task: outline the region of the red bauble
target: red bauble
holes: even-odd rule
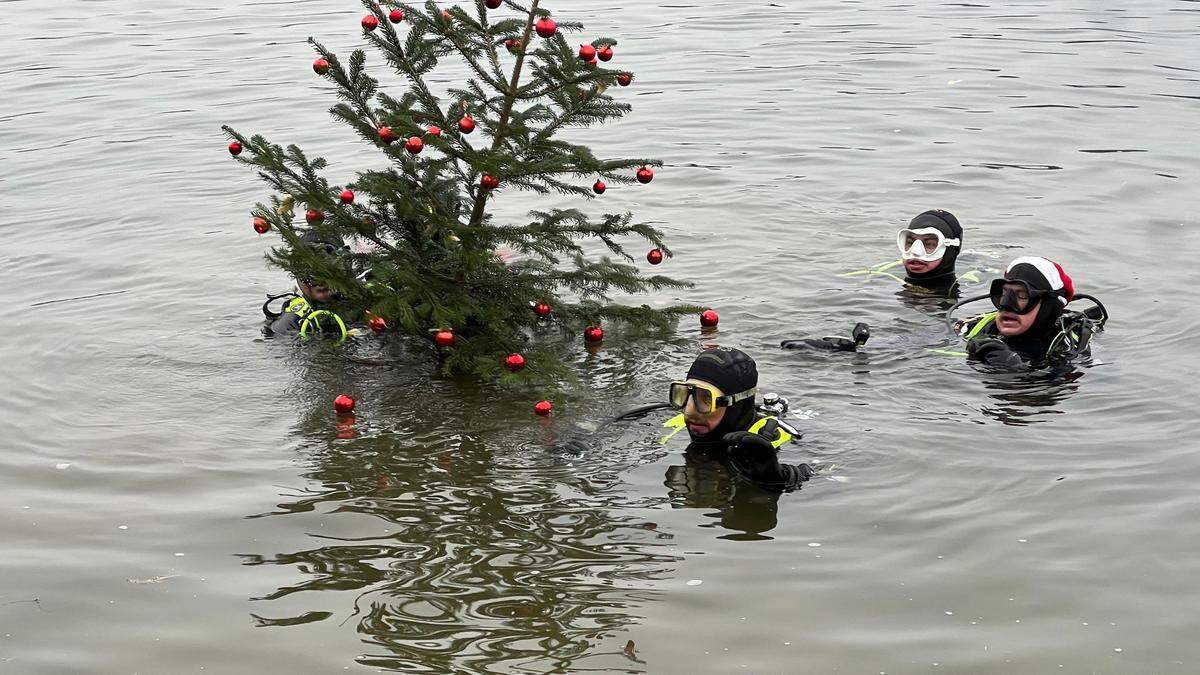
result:
[[[598,67],[597,59],[594,57],[585,63],[590,68],[594,69]]]
[[[448,21],[452,21],[453,18],[451,14],[448,10],[443,10],[441,14],[444,20]]]
[[[552,403],[547,400],[542,400],[535,403],[534,410],[535,414],[545,417],[550,415],[552,413],[553,407]]]
[[[305,217],[306,221],[309,225],[319,225],[325,218],[323,211],[311,209],[306,211]]]
[[[604,61],[605,62],[610,61],[613,57],[613,49],[609,46],[605,46],[597,51],[597,55],[600,61]]]
[[[378,18],[373,15],[367,15],[362,18],[361,23],[362,28],[367,31],[373,31],[379,26]]]
[[[349,413],[354,411],[356,403],[355,399],[347,395],[343,394],[336,397],[334,401],[334,408],[337,413],[344,414]]]
[[[470,115],[466,115],[462,118],[461,118],[458,124],[460,132],[464,134],[470,134],[476,129],[476,123]]]
[[[435,125],[431,125],[427,130],[427,133],[432,136],[439,137],[442,135],[442,131],[440,127]]]
[[[500,179],[485,172],[482,177],[480,183],[483,188],[489,190],[493,190],[500,186]]]
[[[535,28],[538,35],[543,38],[549,38],[554,36],[557,30],[557,25],[555,21],[549,17],[544,17],[536,23]]]
[[[440,330],[435,333],[434,340],[439,347],[447,347],[452,346],[455,340],[455,336],[453,332],[449,330]]]
[[[617,76],[617,81],[620,86],[625,87],[629,86],[632,81],[632,75],[628,73],[622,73]]]
[[[700,322],[702,326],[707,328],[716,327],[719,322],[719,315],[715,311],[710,309],[705,311],[700,314]]]
[[[539,302],[533,305],[533,311],[540,317],[545,317],[549,315],[551,311],[551,309],[549,305],[543,302]]]
[[[485,6],[490,9],[496,9],[502,6],[502,0],[485,0]]]
[[[228,149],[231,155],[236,156],[240,155],[243,150],[243,147],[240,142],[234,141],[229,144]]]
[[[643,167],[637,171],[636,176],[637,180],[641,183],[646,184],[650,183],[654,177],[654,172],[648,167]]]
[[[331,65],[325,58],[318,58],[313,63],[313,70],[319,75],[324,75],[331,69]]]
[[[507,50],[511,53],[516,54],[519,50],[521,46],[521,41],[515,38],[511,38],[506,40],[504,44]]]
[[[386,320],[382,317],[374,316],[369,320],[368,325],[371,330],[377,333],[382,333],[387,331],[388,327]]]
[[[341,192],[339,196],[342,203],[346,205],[352,204],[354,201],[355,195],[353,191],[349,189],[346,189]]]
[[[264,219],[260,217],[255,217],[252,222],[253,229],[260,235],[266,233],[270,228],[269,223]]]
[[[596,343],[601,342],[604,338],[603,328],[596,326],[585,328],[584,335],[585,341],[589,343]]]
[[[656,248],[649,251],[646,256],[648,262],[653,265],[658,265],[663,261],[664,255],[661,249]]]
[[[421,153],[424,148],[424,142],[419,136],[411,136],[406,143],[406,150],[410,153],[414,155]]]
[[[399,9],[393,9],[389,15],[389,20],[394,24],[398,24],[403,21],[405,16],[403,11]]]
[[[602,194],[606,191],[607,187],[605,183],[601,180],[597,180],[593,186],[593,191],[597,194]]]
[[[379,131],[380,140],[386,144],[390,144],[398,140],[398,136],[393,131],[390,127],[385,126],[380,128]]]
[[[513,353],[508,356],[505,360],[505,366],[512,372],[516,372],[522,370],[526,364],[525,359],[521,354]]]
[[[581,45],[578,55],[580,60],[587,62],[596,59],[597,51],[592,45]]]

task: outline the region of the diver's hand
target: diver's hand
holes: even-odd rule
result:
[[[786,340],[781,342],[781,347],[785,349],[804,349],[808,348],[829,351],[856,351],[857,343],[849,339],[837,337],[825,337],[823,338],[813,338]]]
[[[764,487],[783,489],[788,487],[788,478],[778,460],[773,441],[779,434],[778,423],[773,419],[768,421],[758,433],[746,431],[731,432],[722,437],[728,449],[728,457],[734,469],[745,478]]]
[[[1017,368],[1024,365],[1023,359],[1004,342],[996,338],[982,338],[969,341],[966,347],[968,355],[989,365]]]

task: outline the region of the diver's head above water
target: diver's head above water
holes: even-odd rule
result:
[[[996,324],[997,331],[1004,337],[1015,337],[1025,335],[1035,337],[1055,331],[1057,321],[1074,295],[1073,282],[1060,265],[1045,258],[1028,256],[1015,259],[1006,270],[1004,278],[993,280],[990,292],[991,300],[997,309]]]
[[[955,262],[962,245],[963,229],[955,216],[947,211],[936,209],[923,212],[911,220],[908,226],[897,233],[897,245],[902,255],[908,281],[919,284],[932,282],[937,283],[954,282]]]
[[[335,235],[324,235],[314,230],[310,229],[301,234],[299,241],[320,255],[334,256],[347,249],[345,242]],[[325,304],[334,300],[336,294],[328,287],[309,279],[301,279],[297,278],[297,288],[306,299],[317,304]]]
[[[755,399],[758,381],[757,367],[753,359],[738,349],[714,348],[703,351],[692,364],[685,380],[672,382],[670,390],[670,401],[673,406],[682,410],[689,434],[694,442],[719,442],[726,433],[748,429],[756,419]]]

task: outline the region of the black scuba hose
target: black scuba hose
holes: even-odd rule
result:
[[[982,300],[990,299],[990,294],[972,297],[962,300],[955,304],[947,311],[945,319],[946,324],[950,331],[956,335],[958,334],[955,330],[953,322],[953,313],[961,306]]]
[[[617,422],[626,421],[636,419],[656,410],[667,408],[671,407],[669,403],[661,402],[641,406],[628,410],[603,422],[596,430],[602,429]]]

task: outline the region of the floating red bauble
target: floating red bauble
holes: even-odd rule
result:
[[[620,86],[625,87],[629,86],[632,81],[632,75],[628,73],[622,73],[617,76],[617,81]]]
[[[584,335],[585,341],[589,343],[596,343],[601,342],[604,338],[603,328],[596,326],[585,328]]]
[[[597,51],[597,55],[600,61],[604,61],[605,62],[610,61],[613,57],[613,49],[609,46],[604,46]]]
[[[384,126],[379,129],[380,140],[386,144],[390,144],[398,140],[398,137],[393,130],[389,127]]]
[[[317,210],[311,209],[306,211],[305,217],[306,221],[309,225],[317,225],[324,221],[324,212]]]
[[[228,146],[228,150],[232,156],[236,156],[240,155],[243,150],[243,147],[240,142],[236,141],[232,141]]]
[[[264,219],[260,217],[255,217],[252,222],[253,229],[260,235],[266,233],[270,228],[269,223]]]
[[[324,75],[331,69],[331,65],[325,58],[317,58],[313,64],[313,70],[319,75]]]
[[[578,55],[580,60],[587,62],[592,61],[597,57],[597,50],[591,45],[582,45],[579,50]]]
[[[554,409],[552,403],[547,400],[542,400],[535,403],[534,410],[535,414],[545,417],[550,415]]]
[[[440,127],[435,125],[431,125],[427,130],[427,133],[432,136],[439,137],[442,135],[442,131]]]
[[[481,177],[481,185],[484,189],[493,190],[500,186],[500,180],[496,177],[486,173]]]
[[[398,24],[403,21],[405,16],[403,11],[399,9],[393,9],[389,15],[389,20],[394,24]]]
[[[557,30],[557,25],[555,21],[549,17],[544,17],[536,23],[535,28],[538,35],[543,38],[549,38],[554,36]]]
[[[371,330],[377,333],[382,333],[387,331],[388,327],[386,320],[382,317],[374,316],[368,321],[368,325]]]
[[[526,364],[525,359],[521,354],[513,353],[508,356],[505,360],[505,367],[512,372],[516,372],[522,370]]]
[[[646,256],[648,262],[653,265],[658,265],[663,261],[664,255],[661,249],[656,248],[649,251]]]
[[[719,315],[715,311],[710,309],[705,311],[700,314],[700,322],[702,326],[707,328],[716,327],[719,322]]]
[[[485,0],[485,6],[490,9],[496,9],[502,6],[502,0]]]
[[[424,148],[424,142],[419,136],[411,136],[406,143],[406,150],[410,153],[414,155],[421,153]]]
[[[440,330],[435,333],[434,340],[439,347],[447,347],[452,346],[455,340],[455,336],[453,332],[449,330]]]
[[[636,176],[637,180],[641,183],[646,184],[650,183],[654,177],[654,172],[648,167],[642,167],[637,171]]]
[[[362,18],[361,23],[362,28],[367,31],[373,31],[379,26],[379,22],[376,16],[372,15],[367,15]]]
[[[549,305],[543,302],[539,302],[533,305],[533,309],[534,313],[543,318],[549,315],[551,311],[551,309]]]
[[[464,134],[470,134],[476,129],[476,123],[470,115],[466,115],[462,118],[461,118],[458,124],[460,132]]]
[[[606,191],[607,185],[601,180],[597,180],[593,186],[593,191],[597,194],[602,194]]]
[[[344,414],[353,412],[355,408],[356,403],[355,399],[347,395],[343,394],[336,397],[334,401],[334,408],[337,413]]]
[[[349,189],[345,189],[340,193],[339,197],[342,204],[348,205],[354,203],[355,195],[353,191]]]

